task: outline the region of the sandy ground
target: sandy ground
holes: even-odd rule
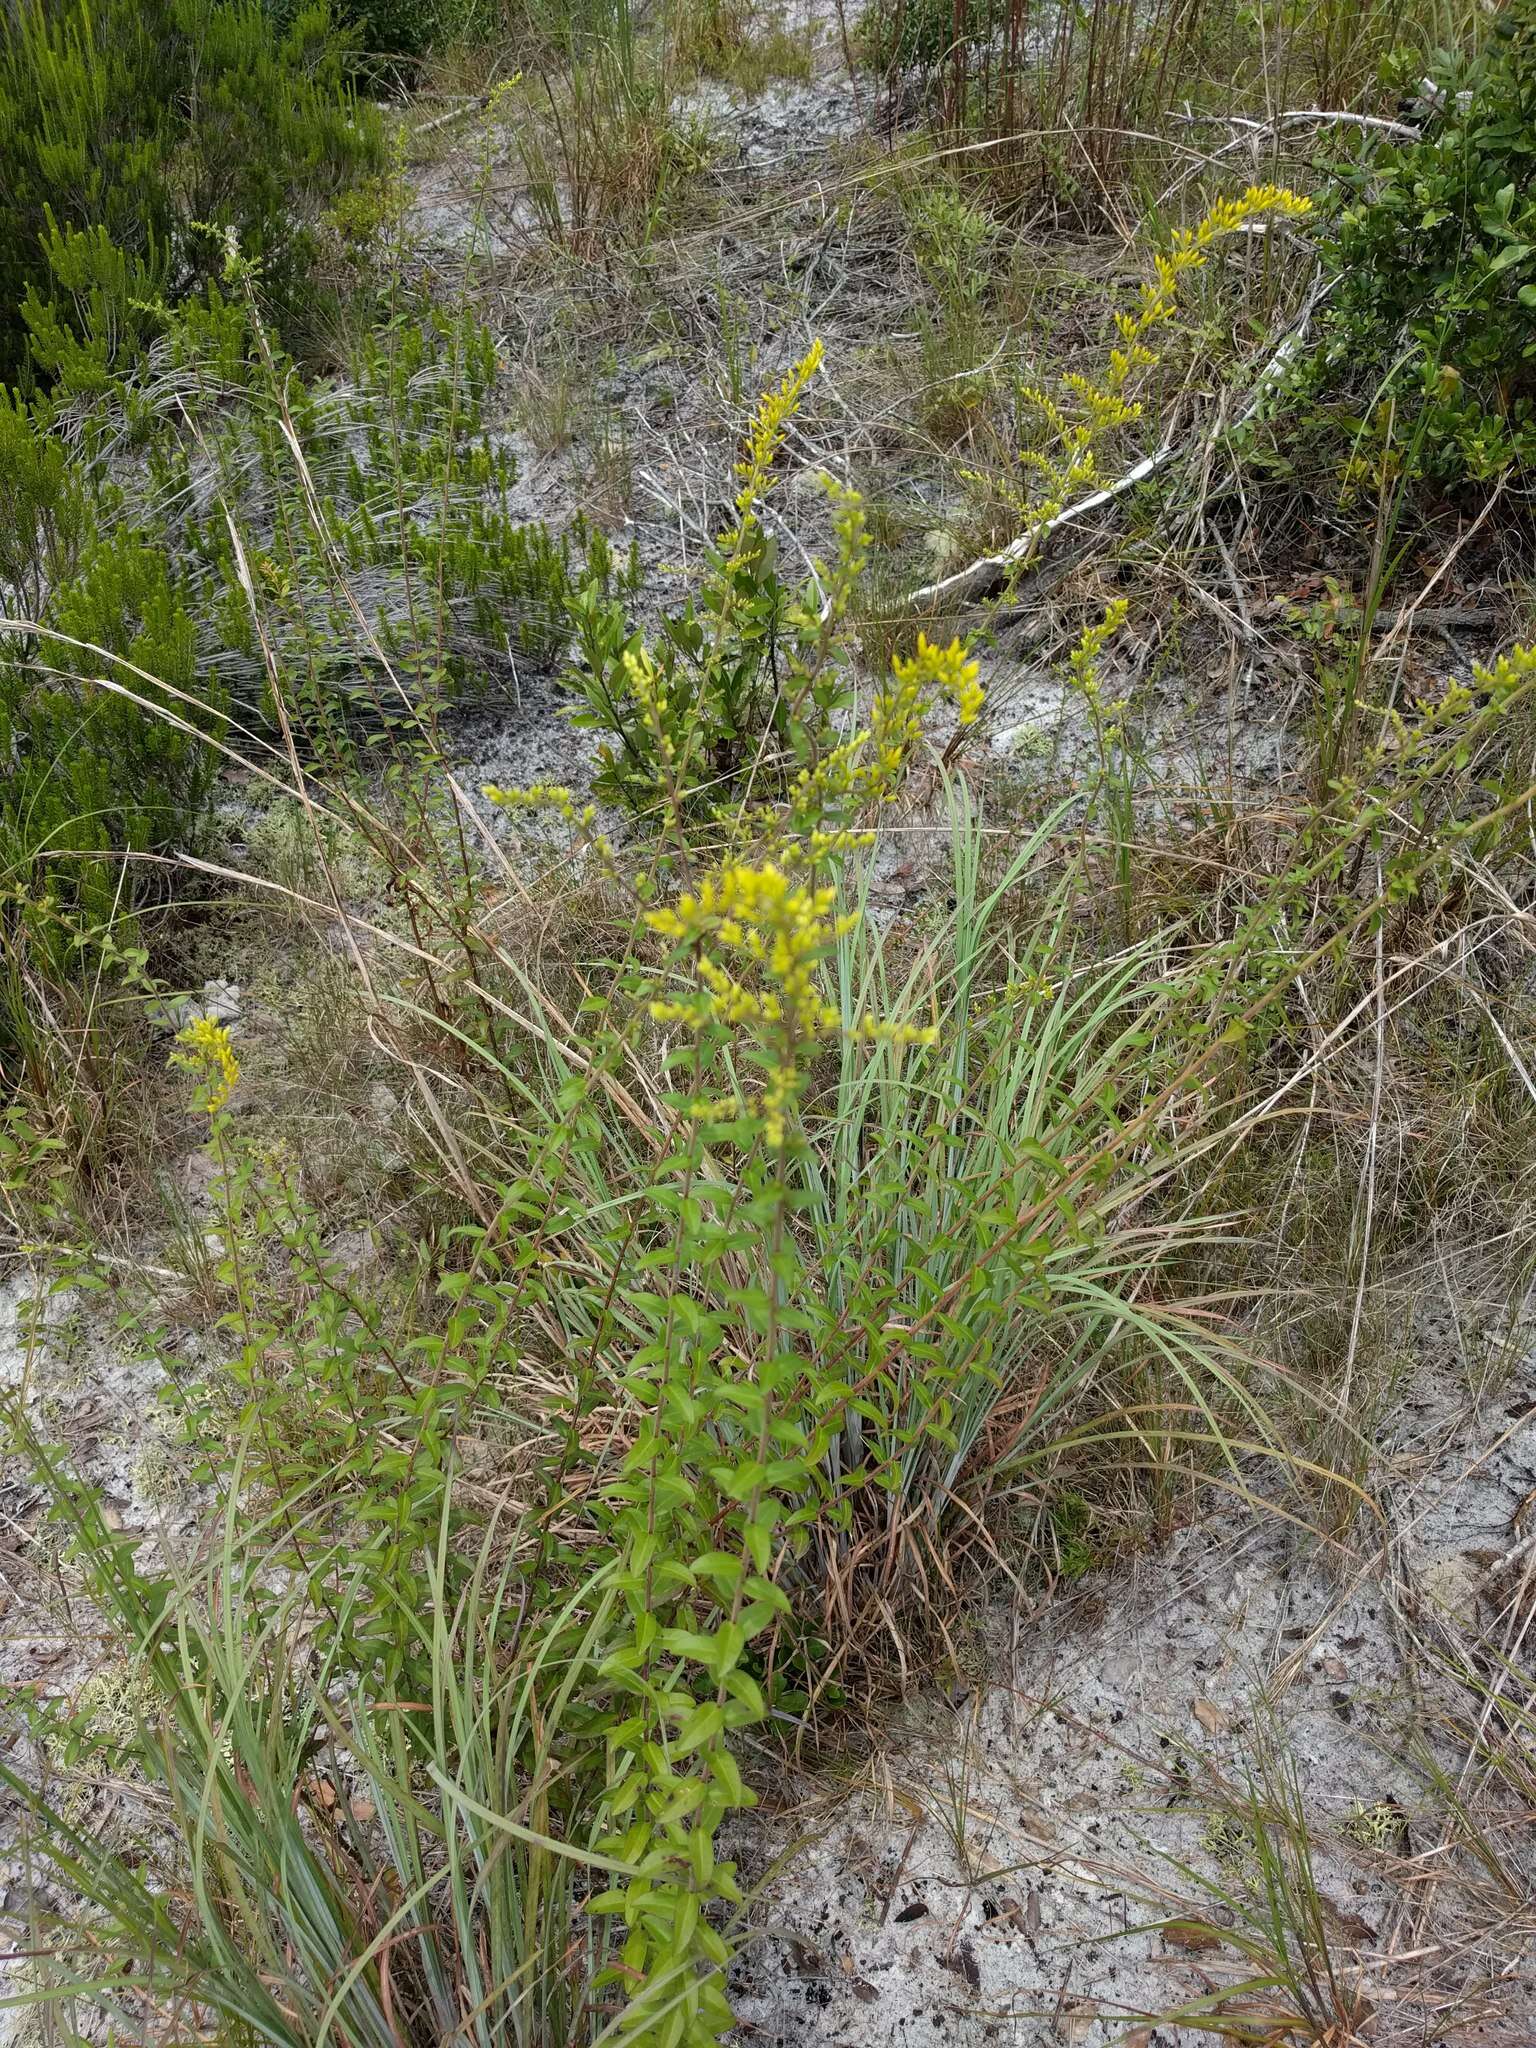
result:
[[[1261,1869],[1239,1795],[1256,1784],[1276,1814],[1287,1778],[1313,1837],[1309,1860],[1334,1956],[1374,2016],[1359,2034],[1372,2042],[1523,2044],[1536,2039],[1536,1962],[1519,1937],[1486,1934],[1486,1899],[1417,1755],[1433,1756],[1455,1777],[1465,1756],[1445,1735],[1446,1718],[1477,1720],[1484,1702],[1452,1675],[1462,1666],[1488,1680],[1533,1624],[1530,1588],[1514,1600],[1490,1563],[1518,1541],[1517,1514],[1536,1480],[1536,1361],[1528,1356],[1477,1401],[1459,1397],[1443,1351],[1418,1372],[1376,1476],[1386,1518],[1363,1517],[1344,1548],[1325,1545],[1271,1511],[1227,1501],[1127,1569],[1091,1576],[1044,1616],[992,1615],[984,1681],[972,1691],[918,1693],[836,1789],[808,1777],[794,1806],[742,1838],[751,1870],[802,1844],[757,1909],[762,1938],[737,1969],[743,2038],[776,2044],[1097,2044],[1126,2039],[1127,2028],[1261,1974],[1256,1954],[1238,1949],[1265,1917]],[[1536,1885],[1536,1838],[1519,1804],[1494,1801],[1484,1818],[1503,1831],[1516,1884]],[[1143,2047],[1200,2038],[1189,2022],[1131,2036]],[[1173,1917],[1203,1931],[1138,1932]]]

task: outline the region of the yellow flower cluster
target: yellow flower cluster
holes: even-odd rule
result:
[[[1116,598],[1108,604],[1101,619],[1084,628],[1069,658],[1069,666],[1074,683],[1081,692],[1092,716],[1100,748],[1118,743],[1123,737],[1122,717],[1128,707],[1128,699],[1123,696],[1107,702],[1103,699],[1099,676],[1099,660],[1105,645],[1124,625],[1128,612],[1127,600]]]
[[[867,516],[862,494],[826,475],[822,481],[829,500],[837,545],[835,564],[828,580],[826,608],[831,616],[842,617],[867,566],[868,554]]]
[[[523,786],[484,785],[482,792],[487,800],[500,807],[511,809],[555,809],[564,817],[574,820],[577,814],[572,793],[567,786],[539,783]]]
[[[1470,683],[1451,678],[1437,694],[1425,691],[1413,699],[1414,716],[1410,721],[1395,705],[1386,711],[1386,731],[1390,736],[1390,749],[1408,760],[1421,752],[1444,729],[1477,710],[1501,715],[1513,698],[1522,694],[1536,682],[1536,647],[1517,644],[1506,653],[1500,653],[1490,667],[1474,661]],[[1385,739],[1377,751],[1378,761],[1389,749]]]
[[[1155,359],[1144,346],[1143,337],[1154,327],[1170,319],[1176,308],[1178,286],[1184,275],[1205,265],[1212,243],[1263,214],[1298,219],[1312,211],[1312,201],[1284,187],[1270,183],[1250,187],[1237,198],[1218,198],[1194,227],[1174,230],[1169,250],[1154,255],[1154,278],[1142,285],[1136,313],[1116,313],[1115,324],[1122,345],[1111,354],[1110,390],[1118,390],[1133,369]]]
[[[1095,413],[1080,421],[1072,421],[1050,395],[1034,384],[1019,386],[1019,402],[1042,415],[1056,442],[1047,452],[1031,449],[1019,449],[1019,464],[1037,478],[1038,497],[1032,502],[1015,497],[1017,509],[1033,523],[1042,523],[1057,516],[1073,496],[1097,481],[1097,470]],[[1085,379],[1077,379],[1082,391],[1098,398],[1098,390]]]
[[[1478,689],[1501,702],[1536,674],[1536,647],[1517,644],[1507,653],[1500,653],[1490,667],[1478,662],[1473,663],[1473,677]]]
[[[549,810],[558,814],[576,832],[586,836],[587,843],[601,860],[612,862],[612,849],[607,839],[593,830],[597,808],[590,802],[578,805],[571,790],[563,785],[535,783],[525,786],[482,785],[482,793],[487,800],[501,808],[512,810]]]
[[[752,1032],[764,1049],[766,1080],[757,1107],[766,1144],[777,1151],[787,1141],[789,1112],[799,1088],[801,1055],[808,1045],[842,1031],[840,1011],[823,1001],[816,980],[817,966],[858,921],[856,913],[836,914],[836,889],[810,887],[770,862],[755,866],[733,863],[670,906],[645,913],[647,925],[662,938],[699,947],[694,963],[701,988],[690,999],[652,1002],[651,1015],[659,1022],[683,1022],[698,1030],[711,1023]],[[861,1038],[928,1042],[931,1032],[883,1025],[865,1016],[849,1034]],[[752,986],[701,948],[710,940],[739,954],[762,986]]]
[[[1143,408],[1139,401],[1126,400],[1117,387],[1099,386],[1079,372],[1067,372],[1062,377],[1062,384],[1077,397],[1086,415],[1081,427],[1092,437],[1103,435],[1123,425],[1134,423],[1142,417]],[[1042,406],[1050,404],[1040,393],[1033,393],[1033,402]],[[1147,360],[1154,360],[1147,350]]]
[[[494,120],[500,117],[505,103],[522,83],[523,73],[519,70],[496,82],[491,89],[487,106],[487,111],[490,119]]]
[[[843,828],[827,831],[813,827],[803,844],[791,849],[797,865],[802,862],[814,866],[829,860],[841,858],[852,852],[867,850],[875,844],[877,836],[873,831]]]
[[[643,719],[669,783],[676,788],[688,769],[698,735],[698,712],[685,716],[676,706],[668,686],[668,677],[648,648],[642,645],[624,649],[622,663],[630,698]],[[722,545],[740,545],[749,522],[745,519],[734,535],[723,536]]]
[[[1096,704],[1100,695],[1098,672],[1099,659],[1106,644],[1124,626],[1128,613],[1128,600],[1117,598],[1108,603],[1102,618],[1084,629],[1069,658],[1069,665],[1074,681],[1091,704]]]
[[[736,987],[704,958],[699,961],[700,976],[715,995],[714,1012],[728,1022],[783,1022],[808,1032],[837,1022],[836,1013],[827,1013],[814,992],[814,967],[834,942],[854,927],[855,917],[833,918],[834,888],[810,888],[770,862],[758,867],[732,864],[672,906],[646,913],[646,923],[661,936],[682,942],[713,937],[753,959],[775,983],[777,992],[759,998],[745,990],[727,995]],[[729,1015],[717,1007],[721,1003],[733,1007]]]
[[[240,1078],[240,1069],[227,1027],[207,1016],[200,1016],[178,1033],[170,1064],[196,1076],[199,1082],[196,1106],[211,1116],[217,1114],[228,1102]]]
[[[977,662],[969,658],[959,638],[941,647],[920,634],[915,654],[909,658],[893,657],[891,678],[874,696],[870,726],[832,750],[814,769],[803,769],[789,789],[789,817],[797,831],[810,836],[813,860],[869,843],[868,835],[824,828],[819,821],[871,802],[893,802],[910,750],[921,735],[923,720],[937,693],[948,697],[962,726],[974,724],[985,701]]]
[[[927,702],[934,689],[946,696],[955,708],[961,726],[974,724],[983,705],[984,695],[979,683],[979,663],[967,657],[966,651],[957,637],[944,647],[929,642],[920,632],[915,656],[905,662],[899,657],[893,657],[893,673],[903,688],[916,684]]]

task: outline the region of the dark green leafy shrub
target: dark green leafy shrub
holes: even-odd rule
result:
[[[420,56],[439,39],[453,33],[464,10],[463,0],[338,0],[335,12],[364,56]],[[268,13],[281,32],[288,28],[302,8],[292,0],[267,0]]]
[[[485,41],[508,28],[506,0],[335,0],[334,12],[363,57],[423,57],[429,50],[460,40]],[[269,15],[285,30],[300,11],[302,0],[267,0]]]
[[[607,547],[581,523],[561,538],[514,512],[515,460],[485,418],[499,366],[492,337],[478,322],[432,308],[396,317],[356,351],[346,379],[306,381],[275,347],[247,304],[213,295],[177,316],[166,342],[178,406],[160,412],[150,444],[145,507],[174,507],[167,536],[188,561],[200,609],[235,697],[259,715],[271,679],[253,615],[257,610],[292,704],[323,725],[338,706],[401,708],[384,665],[421,701],[474,690],[518,658],[551,661],[566,644],[574,549],[606,584]],[[145,400],[132,379],[120,396],[130,418]],[[241,566],[242,553],[255,585],[254,605]]]
[[[1433,105],[1419,141],[1389,145],[1367,163],[1336,166],[1342,194],[1325,254],[1339,275],[1324,316],[1321,344],[1300,379],[1353,442],[1347,481],[1407,471],[1444,485],[1486,481],[1536,454],[1536,7],[1519,0],[1503,13],[1487,53],[1471,62],[1443,57],[1432,73]]]
[[[124,888],[114,858],[171,846],[192,831],[210,787],[216,755],[189,725],[188,699],[202,697],[204,727],[217,727],[218,704],[199,672],[197,636],[186,588],[154,534],[110,517],[110,499],[87,507],[76,475],[58,470],[44,453],[33,466],[46,485],[33,500],[40,559],[72,557],[71,572],[47,598],[39,631],[0,644],[0,865],[6,884],[103,917],[133,902],[138,886],[131,876]]]
[[[258,0],[11,0],[8,33],[0,43],[0,363],[18,369],[24,353],[23,298],[30,298],[27,322],[55,357],[64,345],[58,327],[75,319],[80,293],[111,292],[122,310],[133,300],[181,295],[219,272],[225,257],[223,230],[233,230],[244,253],[260,264],[265,292],[279,312],[295,304],[313,256],[310,216],[320,201],[383,160],[382,128],[376,113],[358,101],[348,81],[348,47],[323,0],[301,7],[279,34]],[[121,252],[115,269],[104,256],[106,242]]]
[[[165,267],[152,247],[147,256],[134,255],[114,241],[105,226],[60,230],[49,209],[42,244],[48,275],[45,287],[29,282],[20,313],[29,334],[31,362],[49,382],[76,396],[106,390],[117,362],[132,359],[159,325],[154,309],[164,287]]]
[[[982,46],[1006,23],[1007,14],[1001,0],[982,0],[973,8],[956,9],[950,0],[872,0],[858,22],[858,40],[875,69],[934,73],[954,51]]]
[[[0,396],[0,602],[15,628],[0,638],[0,1086],[69,1131],[61,1153],[73,1169],[100,1155],[117,1067],[102,1016],[123,987],[137,985],[146,963],[135,912],[154,883],[155,869],[136,858],[184,844],[199,826],[218,757],[200,734],[220,725],[217,688],[201,675],[189,592],[154,534],[124,518],[118,496],[98,486],[21,401]]]
[[[82,534],[87,510],[80,482],[62,441],[41,431],[27,402],[0,385],[0,589],[20,616],[35,619],[41,609],[45,592],[65,573]]]
[[[362,48],[369,53],[416,56],[423,53],[435,37],[441,12],[436,0],[349,0],[343,9],[345,19],[355,30]]]

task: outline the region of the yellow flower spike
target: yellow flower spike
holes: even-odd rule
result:
[[[851,852],[867,850],[875,844],[877,836],[873,831],[846,829],[831,831],[812,829],[804,855],[812,864],[839,857]]]
[[[1509,652],[1500,654],[1490,667],[1474,662],[1473,675],[1479,688],[1501,698],[1509,694],[1520,684],[1536,673],[1536,648],[1517,644]]]
[[[1062,402],[1033,384],[1017,387],[1020,404],[1038,413],[1050,435],[1052,446],[1018,451],[1020,462],[1031,473],[1031,491],[1017,494],[1004,483],[999,492],[1028,530],[1048,526],[1082,490],[1097,481],[1096,443],[1141,417],[1142,406],[1125,393],[1135,374],[1158,363],[1157,350],[1148,343],[1176,316],[1181,280],[1204,265],[1215,242],[1261,216],[1300,220],[1312,211],[1312,201],[1278,184],[1252,185],[1239,196],[1218,198],[1195,226],[1174,230],[1168,248],[1153,253],[1151,277],[1141,284],[1133,307],[1116,309],[1111,317],[1114,338],[1101,381],[1072,372],[1061,381],[1080,417],[1072,420]]]
[[[660,936],[696,947],[693,964],[699,987],[693,997],[651,1004],[654,1020],[752,1031],[768,1055],[768,1078],[756,1105],[765,1141],[774,1150],[787,1142],[789,1112],[799,1090],[802,1054],[817,1041],[835,1035],[841,1024],[839,1012],[820,998],[815,971],[834,945],[857,925],[856,913],[837,914],[835,888],[813,887],[771,862],[730,864],[670,905],[645,913],[645,923]],[[746,979],[706,948],[712,944],[738,954]]]
[[[176,1049],[170,1054],[170,1064],[195,1076],[199,1082],[195,1106],[210,1116],[216,1115],[228,1102],[240,1078],[241,1069],[233,1050],[230,1032],[226,1026],[206,1015],[196,1018],[176,1035]]]
[[[823,357],[823,345],[819,338],[813,341],[805,357],[788,371],[777,388],[763,394],[745,436],[746,455],[736,466],[741,485],[736,507],[743,516],[767,484],[774,460],[784,440],[788,426],[813,375],[820,367]]]
[[[1122,598],[1116,598],[1108,604],[1101,619],[1085,627],[1069,658],[1069,666],[1075,682],[1091,702],[1096,701],[1099,694],[1098,665],[1105,644],[1124,626],[1128,613],[1128,602]]]

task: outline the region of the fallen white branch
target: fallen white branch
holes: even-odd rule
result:
[[[1244,131],[1244,138],[1257,134],[1273,134],[1286,127],[1307,125],[1313,126],[1350,125],[1373,131],[1386,133],[1403,140],[1416,141],[1421,140],[1421,130],[1411,123],[1352,111],[1311,108],[1286,110],[1266,119],[1216,113],[1178,113],[1172,118],[1182,124],[1227,126]]]
[[[418,140],[437,131],[455,121],[462,119],[486,106],[490,98],[489,93],[479,93],[465,97],[461,102],[409,131],[413,140]]]
[[[971,596],[1000,582],[1015,565],[1031,560],[1051,533],[1090,514],[1154,474],[1177,452],[1172,444],[1165,443],[1111,485],[1097,491],[1075,505],[1027,530],[996,555],[983,557],[947,577],[911,592],[907,602],[916,608],[943,598]]]
[[[1166,440],[1157,450],[1142,459],[1116,481],[1026,531],[996,554],[980,558],[946,577],[910,592],[907,601],[912,608],[922,608],[944,599],[963,600],[995,587],[1020,565],[1034,560],[1052,534],[1104,507],[1166,466],[1182,450]],[[1200,445],[1204,447],[1224,432],[1243,425],[1251,418],[1302,344],[1324,289],[1316,278],[1304,303],[1257,378],[1244,407],[1230,428],[1220,421]]]
[[[1387,133],[1404,140],[1417,141],[1421,139],[1421,130],[1412,123],[1345,110],[1299,109],[1281,113],[1276,118],[1276,126],[1299,125],[1352,125],[1374,131]]]

